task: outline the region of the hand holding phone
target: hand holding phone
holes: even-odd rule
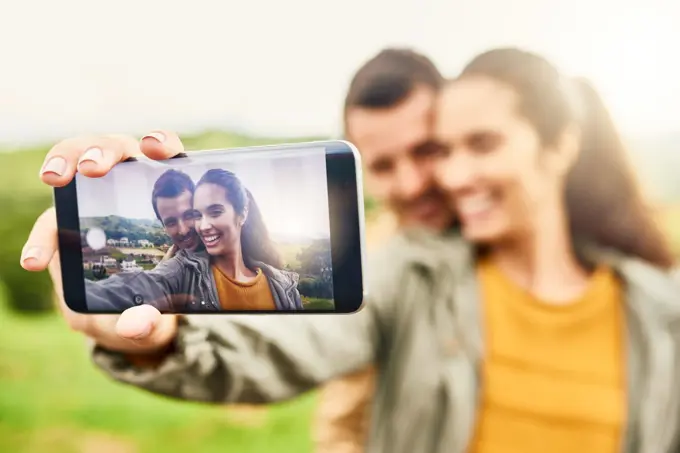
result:
[[[151,141],[148,151],[153,157],[166,158],[161,162],[128,159],[135,153],[130,138],[116,137],[102,140],[113,150],[106,153],[102,146],[93,146],[76,139],[57,146],[50,157],[61,158],[61,169],[49,159],[44,168],[56,187],[55,194],[65,301],[67,308],[80,313],[117,313],[134,306],[151,305],[165,313],[265,312],[288,313],[351,313],[359,309],[363,298],[363,217],[358,154],[348,143],[334,141],[193,153],[163,152]],[[80,149],[80,173],[73,181],[64,180],[64,173],[76,166],[59,154],[60,149]],[[100,168],[88,168],[95,179],[82,170],[93,165],[108,165],[118,157],[128,160],[108,173]],[[170,140],[176,150],[182,150],[176,135]],[[155,140],[147,136],[142,143]]]
[[[53,283],[61,312],[71,328],[86,335],[99,345],[110,350],[126,353],[149,354],[162,350],[172,342],[176,335],[177,327],[177,315],[162,315],[154,306],[146,305],[131,308],[118,315],[93,315],[77,313],[70,309],[63,298],[62,272],[58,247],[58,230],[55,209],[51,207],[37,219],[23,249],[21,264],[26,270],[36,272],[48,269]],[[74,178],[76,170],[85,176],[98,177],[106,174],[118,163],[134,156],[144,155],[152,159],[169,159],[183,151],[183,146],[177,135],[168,131],[155,131],[138,141],[132,137],[125,136],[109,137],[83,137],[66,140],[53,147],[47,155],[39,176],[43,182],[54,187],[64,187]],[[93,160],[91,156],[84,156],[85,151],[95,146],[103,148],[102,159]]]

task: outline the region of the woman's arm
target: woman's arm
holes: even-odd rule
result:
[[[380,338],[380,330],[376,325],[376,313],[368,308],[355,315],[305,315],[229,317],[220,315],[195,315],[182,318],[173,349],[157,361],[157,367],[134,366],[128,357],[99,348],[94,349],[94,362],[116,380],[137,386],[152,392],[176,398],[209,402],[236,403],[264,403],[286,400],[305,392],[330,379],[361,368],[374,361]]]
[[[198,315],[182,317],[173,348],[155,360],[157,366],[134,365],[123,355],[96,346],[93,356],[95,363],[116,380],[159,394],[181,399],[220,403],[266,403],[286,400],[305,392],[327,381],[380,362],[385,353],[389,350],[393,287],[401,280],[397,276],[384,274],[385,285],[378,274],[369,286],[373,295],[360,312],[349,315],[294,315],[276,316]],[[395,271],[395,261],[391,260],[391,266],[375,265],[370,269]]]

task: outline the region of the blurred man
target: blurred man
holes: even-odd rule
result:
[[[425,56],[406,49],[386,49],[377,54],[360,68],[351,82],[344,105],[344,126],[346,138],[358,147],[365,166],[365,178],[369,194],[387,207],[389,212],[382,215],[367,232],[369,246],[375,247],[398,228],[425,227],[440,230],[452,226],[453,215],[433,180],[434,169],[441,150],[432,138],[434,105],[443,78],[433,63]],[[357,453],[363,451],[368,428],[368,408],[371,402],[375,383],[375,375],[372,369],[329,384],[322,390],[316,425],[315,439],[318,453]]]
[[[399,226],[427,226],[440,229],[450,225],[451,216],[441,193],[435,186],[432,179],[433,169],[442,149],[431,138],[433,122],[433,106],[443,79],[434,64],[425,56],[406,49],[385,49],[360,68],[351,82],[345,101],[344,110],[345,136],[359,148],[366,168],[365,174],[368,190],[373,197],[386,204],[395,216]]]

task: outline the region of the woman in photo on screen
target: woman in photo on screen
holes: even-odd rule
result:
[[[163,262],[153,270],[114,275],[108,279],[96,282],[86,280],[85,288],[88,308],[94,312],[109,311],[118,312],[135,305],[150,304],[165,312],[221,311],[266,311],[303,309],[298,288],[299,275],[282,269],[281,257],[272,241],[257,204],[251,193],[234,173],[223,169],[210,169],[196,183],[193,201],[195,228],[205,247],[204,251],[181,250],[172,258]]]
[[[121,315],[116,325],[91,323],[81,330],[94,339],[93,362],[113,378],[158,394],[216,403],[274,402],[287,400],[329,381],[376,363],[378,376],[367,451],[373,453],[490,453],[502,451],[573,453],[672,453],[680,449],[680,286],[671,278],[674,258],[641,193],[619,136],[599,96],[586,81],[567,79],[541,56],[515,49],[496,49],[474,58],[459,77],[444,86],[437,111],[436,136],[444,146],[439,178],[455,206],[460,226],[443,235],[425,232],[407,232],[371,259],[365,308],[351,316],[234,317],[211,320],[159,315],[152,307],[136,307]],[[47,216],[37,224],[28,247],[56,236],[56,228]],[[145,340],[136,346],[139,355],[154,356],[154,366],[138,367],[128,357],[136,351],[127,340],[143,330]],[[46,260],[29,269],[45,268]]]

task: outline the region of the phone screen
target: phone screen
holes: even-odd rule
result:
[[[69,194],[58,192],[57,207],[61,231],[71,240],[62,239],[68,273],[83,276],[79,286],[71,277],[67,302],[80,312],[115,313],[135,305],[152,304],[164,313],[205,313],[228,312],[257,313],[319,313],[354,312],[360,307],[362,297],[355,291],[338,291],[338,287],[362,285],[362,261],[360,191],[355,155],[343,142],[335,142],[333,150],[322,143],[189,153],[178,158],[160,162],[140,160],[121,163],[101,178],[91,178],[77,174]],[[75,211],[77,215],[78,251],[73,245],[74,228],[67,228]],[[74,269],[74,254],[78,255],[79,269]]]

